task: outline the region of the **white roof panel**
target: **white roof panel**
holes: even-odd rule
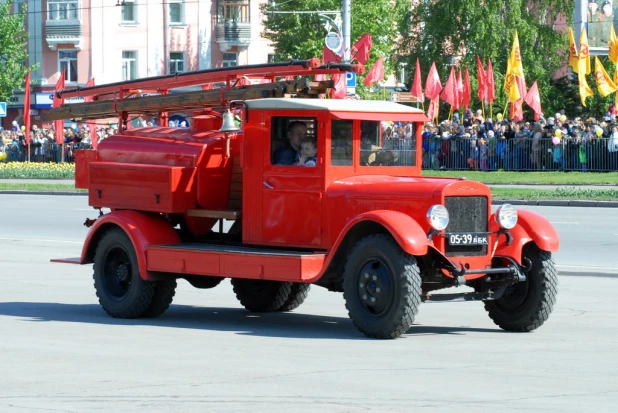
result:
[[[263,99],[247,100],[246,103],[249,109],[297,110],[327,111],[338,112],[362,112],[385,113],[423,114],[423,110],[392,102],[382,101],[360,100],[326,99],[306,99],[284,98],[265,98]]]

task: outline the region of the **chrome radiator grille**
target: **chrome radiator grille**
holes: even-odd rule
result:
[[[449,224],[445,231],[446,233],[453,232],[461,233],[472,232],[488,232],[488,201],[486,197],[445,197],[445,204],[450,216]],[[487,254],[487,245],[450,245],[445,240],[445,252],[447,256],[482,256]]]

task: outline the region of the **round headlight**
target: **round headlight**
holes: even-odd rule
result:
[[[510,229],[514,228],[517,223],[518,219],[518,215],[516,209],[512,205],[508,204],[502,204],[497,210],[495,214],[496,220],[500,226],[506,229]]]
[[[449,220],[449,214],[447,209],[442,205],[435,205],[430,207],[426,215],[428,224],[435,230],[440,231],[444,230],[448,226]]]

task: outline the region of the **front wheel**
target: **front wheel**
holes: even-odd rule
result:
[[[345,265],[343,286],[345,303],[354,325],[366,336],[374,338],[397,338],[411,327],[421,302],[421,280],[420,271],[415,258],[401,249],[391,236],[384,234],[377,234],[363,238],[353,248]]]
[[[485,301],[485,309],[495,324],[506,331],[521,332],[529,332],[538,328],[549,318],[556,300],[558,280],[554,261],[550,252],[539,249],[535,244],[529,244],[524,247],[523,256],[531,261],[532,267],[526,275],[526,281],[515,284],[507,288],[503,296],[499,300]]]

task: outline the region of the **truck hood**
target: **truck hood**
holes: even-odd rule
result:
[[[336,198],[343,197],[348,200],[352,200],[411,201],[419,201],[423,204],[432,204],[441,203],[444,196],[490,196],[490,189],[482,183],[461,179],[426,177],[404,177],[377,175],[364,175],[341,179],[334,182],[327,188],[327,194]]]

